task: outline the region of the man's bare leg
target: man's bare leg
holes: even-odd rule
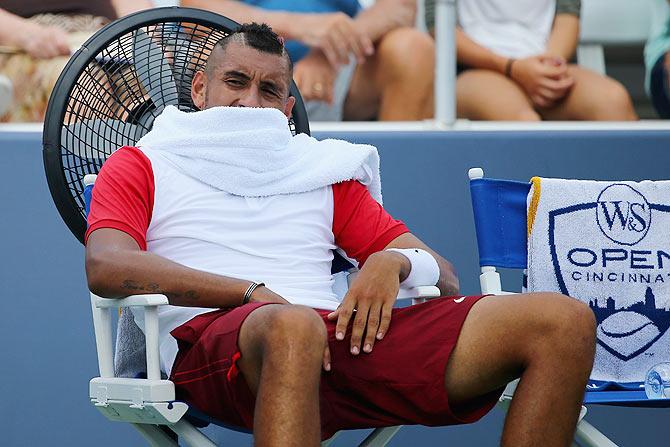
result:
[[[426,119],[433,117],[433,89],[435,64],[434,43],[431,37],[412,28],[399,28],[386,34],[377,45],[374,55],[356,67],[344,108],[344,120],[368,120],[376,117],[381,121],[397,121]]]
[[[542,293],[484,298],[474,305],[466,319],[445,374],[445,383],[452,407],[457,407],[472,399],[499,388],[515,378],[521,377],[506,419],[501,444],[505,446],[567,446],[571,444],[586,385],[592,366],[595,350],[595,319],[590,309],[574,299],[555,294]]]
[[[239,362],[240,370],[256,398],[254,417],[254,445],[258,447],[269,446],[318,446],[321,438],[319,411],[319,384],[323,355],[327,340],[325,325],[315,310],[302,306],[286,305],[266,305],[252,312],[242,325],[239,336],[239,346],[242,356]]]

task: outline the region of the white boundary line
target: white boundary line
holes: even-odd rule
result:
[[[565,121],[549,122],[545,121],[536,123],[489,121],[479,121],[457,120],[452,128],[433,120],[425,121],[401,122],[316,122],[310,123],[310,127],[313,132],[346,132],[350,133],[365,132],[415,132],[438,131],[450,132],[469,131],[597,131],[639,131],[643,130],[670,131],[670,120],[648,120],[633,122],[585,122]],[[4,124],[0,123],[0,133],[33,133],[42,134],[43,123],[30,123]]]
[[[0,123],[0,133],[7,133],[11,132],[14,133],[42,133],[43,127],[43,123]]]
[[[393,132],[458,131],[599,131],[638,131],[643,130],[670,131],[670,121],[658,120],[649,120],[633,122],[586,122],[564,121],[549,122],[545,121],[536,123],[522,122],[479,121],[457,120],[453,127],[449,127],[439,122],[432,120],[405,122],[318,122],[310,123],[310,129],[315,132]]]

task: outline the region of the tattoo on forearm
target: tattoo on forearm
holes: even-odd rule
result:
[[[121,287],[124,289],[131,290],[142,290],[141,286],[135,281],[131,280],[124,280]]]
[[[170,298],[182,298],[189,302],[196,302],[200,297],[197,291],[193,290],[189,290],[184,292],[179,292],[164,290],[156,283],[152,283],[142,284],[133,280],[123,280],[121,287],[123,289],[133,291],[133,293],[142,292],[147,292],[163,294]]]

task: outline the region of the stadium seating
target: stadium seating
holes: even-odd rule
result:
[[[604,47],[609,46],[634,46],[641,51],[650,30],[653,0],[638,0],[634,1],[620,0],[582,0],[582,6],[580,28],[580,40],[577,52],[577,63],[601,74],[606,74],[606,65]]]

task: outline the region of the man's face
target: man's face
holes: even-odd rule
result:
[[[287,62],[285,58],[279,55],[262,52],[238,42],[230,42],[223,51],[217,47],[211,57],[216,57],[215,64],[206,72],[197,72],[192,82],[192,98],[195,105],[202,110],[217,106],[276,108],[289,117],[296,98],[287,96],[289,91]]]

